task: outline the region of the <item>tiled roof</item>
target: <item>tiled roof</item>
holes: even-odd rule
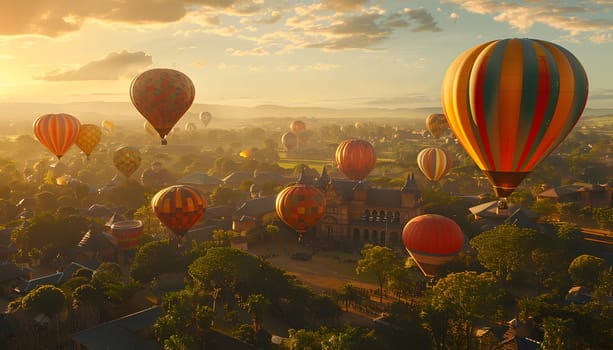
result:
[[[218,185],[223,183],[223,181],[215,177],[209,176],[208,174],[196,172],[197,173],[192,173],[176,181],[180,184],[205,185]]]
[[[247,216],[256,217],[261,216],[265,214],[270,213],[275,211],[275,206],[276,196],[268,196],[249,200],[243,203],[234,214],[235,217]]]

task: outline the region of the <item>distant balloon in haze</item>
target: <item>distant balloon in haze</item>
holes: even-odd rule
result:
[[[102,133],[101,129],[97,125],[91,124],[82,124],[78,135],[75,143],[83,152],[86,155],[87,159],[97,146],[101,139]]]
[[[203,123],[206,128],[212,119],[212,114],[208,112],[201,112],[199,115],[199,120]]]
[[[438,138],[443,136],[444,132],[449,128],[446,118],[444,114],[430,114],[426,119],[426,126],[429,131],[434,138]]]
[[[291,151],[297,145],[298,141],[297,136],[291,132],[287,132],[283,134],[281,138],[281,142],[286,149],[287,151]]]
[[[448,152],[440,148],[425,148],[418,153],[417,160],[417,165],[429,181],[438,181],[449,172],[453,164],[453,156]]]
[[[117,149],[114,154],[113,161],[116,168],[127,178],[128,178],[137,170],[141,163],[141,154],[139,150],[133,147],[128,146],[124,146]]]

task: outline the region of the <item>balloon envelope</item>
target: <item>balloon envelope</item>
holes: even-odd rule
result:
[[[438,138],[444,134],[445,130],[449,128],[445,115],[443,114],[430,114],[426,119],[426,126],[428,130],[429,130],[433,137]]]
[[[306,125],[303,121],[297,120],[290,122],[290,130],[295,134],[299,134],[305,130],[306,129]]]
[[[453,162],[451,154],[440,148],[426,148],[419,152],[417,159],[418,166],[424,175],[431,181],[437,181],[449,172],[453,164]]]
[[[162,139],[171,131],[173,127],[189,108],[192,104],[195,96],[195,89],[191,80],[184,73],[171,69],[165,69],[160,68],[148,70],[142,73],[133,80],[131,87],[130,94],[132,102],[135,107],[151,124],[156,130]]]
[[[175,185],[163,189],[154,195],[151,201],[151,205],[154,212],[162,223],[180,237],[184,236],[187,231],[194,225],[205,212],[207,204],[203,195],[196,189],[190,186],[184,185]]]
[[[90,155],[100,142],[102,133],[101,129],[97,125],[91,124],[82,124],[78,135],[75,143],[83,152],[88,158]]]
[[[103,120],[101,123],[101,127],[103,132],[107,135],[111,135],[114,130],[114,123],[108,120]]]
[[[114,154],[113,161],[116,167],[122,174],[128,178],[137,170],[141,163],[141,154],[139,150],[133,147],[128,146],[124,146],[117,149]]]
[[[130,249],[134,248],[140,244],[143,233],[143,225],[142,221],[138,220],[126,220],[113,223],[110,228],[111,234],[115,239],[117,243],[117,246],[121,249]]]
[[[200,122],[201,121],[204,125],[205,127],[208,126],[208,125],[212,119],[212,117],[211,113],[207,112],[201,112],[199,115]]]
[[[69,114],[61,113],[59,114],[48,114],[40,116],[35,120],[33,125],[34,133],[39,142],[51,151],[59,160],[65,153],[75,142],[79,133],[81,125],[77,118]]]
[[[367,140],[353,139],[344,141],[336,148],[335,159],[338,169],[346,176],[350,179],[356,181],[361,181],[371,172],[375,165],[376,161],[376,155],[374,147]]]
[[[287,132],[282,135],[281,140],[281,141],[285,148],[289,151],[294,148],[297,144],[298,140],[296,135],[290,132]]]
[[[448,68],[442,86],[442,104],[450,127],[466,151],[477,165],[488,177],[498,197],[508,197],[534,167],[562,142],[577,122],[585,106],[588,90],[588,79],[583,67],[574,55],[562,47],[546,41],[527,39],[505,39],[485,43],[469,49],[456,58]]]
[[[287,187],[277,194],[275,206],[277,214],[282,221],[299,233],[302,234],[315,225],[325,212],[326,200],[323,193],[320,190],[313,186],[302,184],[298,184]]]
[[[402,235],[404,246],[426,276],[434,276],[439,267],[454,258],[461,251],[464,241],[463,233],[458,225],[452,220],[444,216],[433,214],[425,214],[413,218],[406,224],[403,230]]]

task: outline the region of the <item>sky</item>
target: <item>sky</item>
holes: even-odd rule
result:
[[[140,73],[151,68],[174,68],[187,74],[196,86],[196,103],[250,106],[266,104],[344,108],[415,108],[440,106],[440,84],[447,68],[453,59],[467,49],[490,40],[517,37],[535,38],[554,42],[570,50],[582,63],[589,77],[590,91],[587,106],[593,108],[613,108],[613,0],[588,0],[584,1],[544,0],[513,1],[483,0],[400,1],[396,0],[318,0],[314,1],[254,0],[0,0],[0,102],[38,102],[129,101],[130,81]]]

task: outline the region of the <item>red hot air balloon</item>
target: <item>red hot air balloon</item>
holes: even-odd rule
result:
[[[116,239],[117,245],[120,249],[130,249],[134,248],[140,244],[143,233],[143,225],[142,221],[138,220],[126,220],[113,223],[110,228],[111,230],[111,235]]]
[[[152,198],[151,205],[154,212],[161,222],[178,236],[183,237],[188,230],[194,225],[205,212],[207,204],[203,195],[196,189],[190,186],[184,185],[174,185],[161,190]]]
[[[335,155],[335,160],[340,171],[351,180],[358,181],[362,181],[371,172],[375,165],[376,161],[376,155],[374,147],[367,140],[355,139],[343,141],[337,148]]]
[[[439,138],[444,134],[445,130],[449,128],[446,118],[444,114],[430,114],[426,119],[426,126],[434,138]]]
[[[289,151],[293,149],[297,144],[298,140],[296,135],[290,132],[289,132],[282,134],[281,141],[285,148]]]
[[[46,147],[59,159],[63,156],[68,149],[74,144],[78,137],[81,125],[77,118],[69,114],[62,113],[58,114],[48,114],[38,117],[34,122],[33,127],[35,135],[39,142]]]
[[[444,216],[433,214],[425,214],[413,218],[405,226],[402,233],[402,237],[404,245],[408,252],[418,265],[424,275],[430,277],[435,276],[438,268],[442,265],[456,257],[461,250],[464,242],[463,234],[459,226],[452,220]]]
[[[305,130],[306,130],[306,125],[303,121],[297,120],[290,122],[290,129],[295,135],[299,135],[301,133]]]
[[[449,172],[453,163],[451,154],[444,150],[439,148],[426,148],[419,152],[417,159],[417,164],[424,175],[431,181],[437,181]]]
[[[300,179],[297,184],[292,186],[287,187],[277,194],[275,207],[277,214],[282,221],[302,235],[309,229],[314,226],[323,215],[325,211],[326,201],[324,194],[316,187],[304,184]]]
[[[587,100],[588,80],[582,65],[574,55],[562,47],[546,41],[527,39],[505,39],[488,42],[469,49],[456,58],[448,68],[442,86],[442,104],[449,126],[472,159],[488,177],[498,197],[503,200],[511,194],[533,167],[550,154],[565,138],[580,118]]]
[[[130,95],[132,102],[135,107],[151,124],[156,130],[162,139],[162,144],[166,144],[166,136],[173,128],[178,121],[192,105],[195,95],[195,89],[193,84],[189,77],[181,72],[171,69],[165,69],[159,68],[149,70],[142,73],[134,79],[131,85]]]

